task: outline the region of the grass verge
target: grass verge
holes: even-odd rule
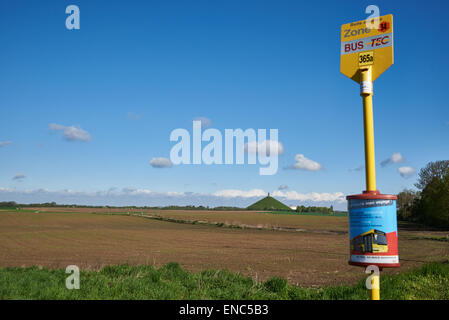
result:
[[[0,299],[241,299],[245,300],[260,299],[313,299],[317,300],[342,299],[352,299],[363,300],[368,299],[368,294],[364,280],[353,286],[346,286],[326,287],[317,289],[292,286],[283,278],[274,277],[264,282],[257,283],[252,279],[239,274],[221,270],[217,271],[211,270],[194,273],[190,273],[184,270],[176,263],[170,263],[162,267],[121,265],[113,266],[108,266],[99,271],[81,271],[80,290],[68,290],[65,286],[66,279],[69,275],[62,269],[52,269],[33,267],[26,268],[16,267],[0,268]],[[392,275],[382,275],[381,280],[381,299],[449,299],[449,262],[434,262],[409,272]]]

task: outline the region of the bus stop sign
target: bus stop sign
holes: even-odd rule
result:
[[[341,25],[341,48],[340,71],[345,75],[358,83],[361,83],[361,69],[372,66],[372,81],[376,80],[381,74],[393,64],[393,16],[391,14],[378,17],[377,24],[375,19],[364,20]]]

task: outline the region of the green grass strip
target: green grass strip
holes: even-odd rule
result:
[[[184,270],[176,263],[170,263],[160,268],[156,268],[152,266],[134,266],[126,265],[108,266],[99,271],[81,271],[80,290],[67,290],[65,284],[67,275],[63,269],[52,269],[33,267],[26,268],[16,267],[0,268],[0,299],[188,299],[242,299],[246,300],[259,299],[314,299],[318,300],[339,299],[351,299],[364,300],[368,299],[368,292],[364,280],[353,286],[330,286],[317,289],[300,287],[291,285],[283,278],[275,277],[257,284],[253,279],[238,274],[225,271],[210,270],[194,273],[190,273]],[[434,262],[409,272],[381,276],[381,299],[449,299],[449,262],[440,263]]]

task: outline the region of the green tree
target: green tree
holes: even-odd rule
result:
[[[428,163],[425,167],[420,170],[419,174],[418,181],[415,185],[419,190],[424,190],[426,186],[430,183],[436,178],[442,180],[449,172],[449,160],[444,160],[438,161]]]
[[[421,190],[422,190],[419,196],[414,200],[411,212],[412,220],[417,220],[425,224],[438,227],[449,227],[449,163],[448,159],[443,161],[437,161],[428,163],[425,167],[420,170],[418,180],[418,182],[414,185]]]
[[[411,218],[413,211],[414,205],[418,195],[415,191],[408,189],[404,189],[404,190],[400,192],[397,196],[397,208],[398,218],[405,220],[407,220]]]
[[[0,207],[16,207],[17,205],[17,203],[13,201],[3,201],[5,202],[0,202]]]
[[[427,184],[423,190],[421,199],[417,209],[424,223],[438,227],[449,227],[449,172],[442,179],[436,177]]]

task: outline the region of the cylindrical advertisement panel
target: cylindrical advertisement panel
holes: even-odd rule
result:
[[[365,192],[362,194],[347,196],[348,203],[349,221],[350,258],[348,263],[352,265],[364,266],[373,265],[380,267],[399,267],[398,242],[396,207],[397,196],[391,195],[384,195],[377,192]]]

